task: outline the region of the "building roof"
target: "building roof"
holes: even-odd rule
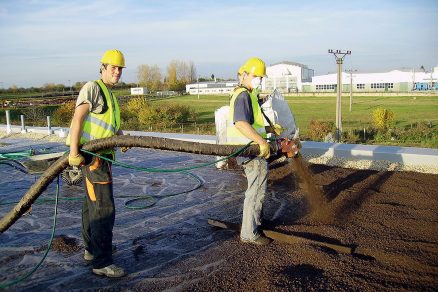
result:
[[[269,65],[272,66],[279,65],[283,64],[296,66],[304,68],[309,68],[305,65],[300,63],[289,61],[283,61]]]
[[[188,91],[190,89],[197,89],[197,88],[201,89],[210,88],[208,89],[219,88],[234,88],[239,83],[236,81],[224,81],[222,82],[206,81],[204,82],[194,83],[186,84],[186,91]]]

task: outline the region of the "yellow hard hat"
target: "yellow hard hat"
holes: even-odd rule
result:
[[[242,72],[246,71],[244,70],[244,66],[241,66],[238,71],[239,76],[240,75],[244,73]]]
[[[114,49],[112,50],[107,50],[102,57],[100,62],[103,64],[109,64],[114,66],[123,67],[124,69],[125,65],[125,61],[123,53],[121,51]]]
[[[246,62],[241,68],[243,68],[243,72],[244,71],[258,77],[262,77],[266,76],[266,66],[263,60],[259,59],[261,58],[251,57],[253,58],[249,58]]]

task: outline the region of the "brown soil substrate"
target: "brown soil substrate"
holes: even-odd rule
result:
[[[66,253],[76,252],[83,249],[82,245],[80,243],[77,239],[63,235],[59,235],[54,238],[52,243],[51,250],[58,252],[65,253]]]
[[[313,180],[324,192],[326,201],[323,206],[312,213],[307,210],[309,206],[290,207],[290,216],[283,216],[265,224],[267,228],[316,240],[328,242],[339,242],[356,247],[356,255],[340,253],[317,244],[287,244],[275,242],[263,247],[240,243],[237,234],[231,239],[187,262],[195,267],[203,262],[213,262],[211,271],[204,269],[202,280],[189,284],[182,285],[186,291],[311,291],[328,290],[332,291],[347,290],[375,291],[388,290],[423,290],[436,291],[438,287],[438,196],[437,187],[438,175],[404,172],[385,172],[349,169],[312,164]],[[273,169],[270,174],[270,188],[288,187],[291,183],[289,167]],[[268,197],[264,211],[268,218],[279,208]],[[296,190],[294,195],[307,196],[302,191]]]
[[[81,201],[62,202],[59,208],[56,238],[44,264],[30,279],[12,287],[10,291],[112,290],[133,291],[347,291],[438,291],[438,194],[436,185],[438,175],[409,172],[394,172],[350,169],[320,165],[310,165],[310,174],[304,161],[294,161],[301,164],[273,165],[268,178],[268,193],[264,206],[264,228],[305,238],[311,241],[288,244],[275,241],[266,247],[240,243],[237,232],[215,228],[207,224],[208,217],[240,224],[246,181],[242,170],[225,171],[209,168],[202,169],[202,176],[206,182],[200,189],[183,195],[159,199],[153,208],[135,211],[123,208],[125,200],[117,195],[182,191],[193,184],[184,176],[170,175],[166,177],[135,173],[115,167],[115,183],[117,212],[113,243],[118,245],[115,263],[125,268],[129,275],[121,279],[109,279],[92,275],[90,264],[84,261],[80,231]],[[45,251],[52,220],[53,206],[49,204],[36,204],[31,216],[25,216],[8,232],[0,236],[0,282],[15,278],[36,265]],[[126,157],[155,157],[148,162],[153,166],[175,159],[175,154],[137,150]],[[5,195],[12,191],[15,175],[5,171],[1,175],[4,181],[0,185]],[[340,244],[354,248],[354,253],[336,251],[317,242]],[[63,187],[61,194],[66,197],[83,192],[80,187]],[[183,164],[199,157],[177,156]],[[23,188],[31,182],[17,181]]]

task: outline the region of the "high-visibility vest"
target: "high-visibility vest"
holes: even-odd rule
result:
[[[233,122],[234,118],[234,113],[235,101],[238,95],[243,92],[246,91],[250,94],[251,102],[253,112],[254,122],[251,126],[255,129],[255,131],[259,134],[264,138],[267,137],[264,123],[264,119],[260,105],[259,105],[257,96],[249,92],[246,88],[240,87],[235,89],[231,98],[230,103],[230,108],[227,121],[227,140],[226,144],[240,145],[248,143],[252,141],[242,134],[235,126]]]
[[[119,106],[117,100],[115,96],[107,87],[102,80],[97,80],[95,81],[100,88],[100,92],[103,93],[105,100],[107,109],[104,113],[98,114],[91,112],[89,112],[83,123],[82,132],[80,139],[80,145],[92,140],[110,137],[114,136],[120,128],[120,113]],[[66,141],[66,145],[70,145],[70,134],[69,134]],[[114,152],[111,150],[109,151],[99,152],[101,153],[109,153]]]

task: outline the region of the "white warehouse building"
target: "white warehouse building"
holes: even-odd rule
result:
[[[350,84],[352,84],[352,91],[357,92],[406,92],[414,90],[428,90],[437,88],[438,67],[436,67],[434,72],[402,71],[398,70],[382,73],[368,73],[342,72],[342,91],[346,92],[350,91]],[[304,92],[336,92],[337,84],[337,74],[330,74],[326,75],[314,76],[312,82],[303,84],[302,88]]]
[[[220,82],[212,81],[208,81],[206,82],[202,82],[187,84],[186,87],[186,92],[191,95],[201,94],[205,95],[212,94],[230,94],[233,90],[238,84],[238,82],[236,81],[228,81]]]
[[[405,71],[397,70],[381,73],[372,73],[342,72],[342,92],[350,92],[350,84],[352,84],[352,92],[406,92],[418,90],[438,90],[438,67],[435,67],[432,72],[418,71]],[[267,67],[266,72],[267,76],[262,81],[262,92],[272,92],[275,88],[282,93],[301,92],[336,92],[337,86],[337,73],[331,74],[314,76],[314,70],[309,68],[305,65],[293,62],[285,61]],[[217,82],[212,81],[208,82],[201,82],[186,85],[186,92],[190,94],[230,94],[238,84],[237,81],[231,81]]]
[[[271,92],[275,89],[283,93],[296,92],[301,91],[303,83],[307,82],[311,82],[314,75],[314,70],[309,68],[305,65],[299,63],[287,61],[283,61],[272,65],[266,68],[266,73],[267,77],[263,79],[262,90],[266,92]]]

